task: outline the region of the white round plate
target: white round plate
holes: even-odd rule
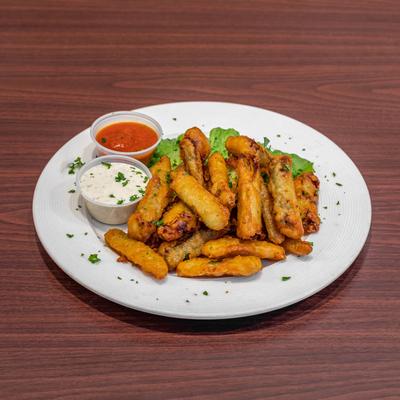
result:
[[[58,266],[75,281],[97,294],[122,305],[145,312],[172,317],[192,319],[218,319],[242,317],[272,311],[300,301],[316,293],[337,279],[353,262],[363,247],[369,231],[371,219],[371,204],[367,187],[358,169],[347,155],[329,139],[303,123],[271,111],[244,105],[214,102],[183,102],[151,106],[137,110],[154,118],[161,124],[166,136],[176,136],[192,126],[198,126],[207,134],[213,127],[234,128],[241,133],[262,142],[264,136],[269,138],[273,148],[298,154],[314,162],[316,173],[321,180],[319,207],[322,223],[319,233],[311,235],[309,239],[314,242],[314,252],[309,256],[300,258],[290,255],[283,262],[267,263],[261,272],[248,278],[188,279],[170,274],[162,283],[144,274],[134,265],[116,262],[116,254],[104,246],[102,236],[108,227],[93,220],[88,215],[78,194],[67,193],[74,188],[75,175],[68,175],[67,165],[79,155],[85,162],[93,158],[94,145],[90,141],[89,128],[77,135],[68,142],[51,158],[38,180],[33,201],[33,216],[37,233],[45,249]],[[102,262],[91,265],[87,256],[97,252]],[[282,276],[289,276],[290,280],[282,281]],[[68,239],[67,233],[75,235]]]

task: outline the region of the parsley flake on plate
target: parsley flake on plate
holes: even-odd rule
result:
[[[68,165],[69,169],[68,173],[70,174],[74,174],[76,169],[82,168],[81,167],[86,164],[81,160],[81,157],[77,157],[73,162]]]
[[[88,258],[88,262],[89,261],[93,264],[99,263],[102,260],[98,257],[97,253],[93,253],[95,254],[90,254]]]

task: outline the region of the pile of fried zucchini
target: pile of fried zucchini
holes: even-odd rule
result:
[[[262,259],[277,261],[285,258],[287,252],[300,256],[308,255],[312,250],[312,243],[302,240],[303,235],[318,231],[320,223],[317,209],[319,180],[313,173],[307,172],[293,178],[291,157],[287,155],[274,155],[258,143],[246,136],[232,136],[227,139],[225,145],[229,153],[227,161],[218,151],[211,154],[209,140],[199,128],[195,127],[187,130],[179,144],[183,163],[172,171],[169,157],[163,156],[151,169],[152,175],[144,196],[129,219],[127,234],[120,229],[111,229],[105,235],[106,244],[124,259],[131,262],[158,279],[164,279],[170,271],[175,271],[178,276],[193,277],[249,276],[258,272],[262,267]]]

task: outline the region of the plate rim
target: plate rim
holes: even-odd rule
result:
[[[293,121],[307,128],[311,128],[316,134],[320,135],[344,155],[351,163],[353,167],[358,173],[364,186],[367,195],[368,215],[368,222],[365,234],[358,248],[351,257],[351,261],[345,263],[343,268],[323,285],[305,292],[303,295],[295,299],[280,303],[272,307],[262,307],[249,311],[237,312],[234,314],[219,313],[207,314],[207,315],[190,312],[186,314],[179,314],[169,311],[160,311],[145,307],[135,305],[135,306],[111,297],[106,294],[100,292],[86,284],[78,277],[69,272],[57,255],[49,248],[40,231],[38,217],[35,212],[35,205],[37,202],[39,184],[53,158],[66,146],[78,136],[88,130],[89,126],[76,134],[67,141],[53,153],[43,168],[37,180],[34,191],[32,201],[32,212],[34,225],[36,233],[41,245],[55,264],[67,275],[73,280],[86,289],[107,300],[125,307],[131,309],[146,313],[170,318],[194,320],[214,320],[233,319],[264,314],[289,307],[294,304],[299,303],[319,292],[323,290],[342,276],[354,263],[357,258],[362,252],[370,234],[372,219],[372,204],[371,197],[368,186],[361,172],[357,166],[344,150],[328,137],[311,126],[282,113],[256,106],[240,103],[216,101],[180,101],[178,102],[169,102],[151,105],[135,109],[132,111],[139,111],[153,107],[166,106],[171,106],[185,104],[219,104],[245,107],[259,110],[269,112]]]

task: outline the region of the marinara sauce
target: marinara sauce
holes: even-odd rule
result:
[[[101,129],[96,135],[96,141],[106,148],[116,151],[123,152],[134,152],[143,150],[151,146],[157,142],[158,136],[154,130],[148,126],[144,124],[136,122],[119,122],[107,126]]]

